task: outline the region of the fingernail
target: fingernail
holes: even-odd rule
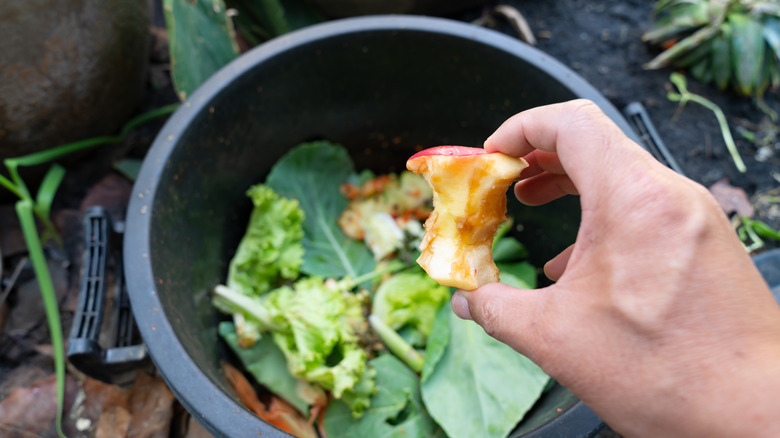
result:
[[[468,302],[465,296],[465,292],[460,291],[456,291],[452,298],[451,303],[453,310],[456,315],[462,319],[468,320],[472,320],[469,308]]]
[[[490,136],[486,139],[485,140],[483,143],[483,150],[486,147],[489,142],[491,142],[492,135]]]

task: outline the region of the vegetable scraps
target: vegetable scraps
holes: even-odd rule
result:
[[[432,209],[432,194],[422,178],[410,172],[378,176],[368,171],[357,173],[345,147],[324,141],[299,144],[274,165],[266,180],[246,191],[254,206],[245,234],[231,262],[225,284],[215,287],[213,305],[233,319],[219,324],[219,334],[237,357],[247,375],[272,394],[271,400],[288,407],[284,418],[292,418],[291,409],[303,420],[280,422],[292,433],[302,433],[300,425],[318,423],[320,435],[350,437],[403,435],[410,437],[461,437],[480,436],[502,438],[508,435],[541,395],[550,380],[538,367],[515,351],[487,335],[477,324],[455,318],[448,304],[453,290],[434,281],[415,263],[423,224]],[[521,287],[535,287],[536,269],[524,261],[525,248],[506,232],[510,229],[506,223],[495,237],[494,247],[501,280]],[[254,405],[254,412],[266,412]]]

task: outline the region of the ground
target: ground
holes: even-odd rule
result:
[[[753,101],[689,80],[689,89],[715,102],[726,114],[748,171],[738,172],[727,152],[713,112],[691,103],[682,110],[665,96],[671,89],[668,69],[649,71],[642,66],[659,52],[641,41],[641,35],[650,26],[652,2],[645,0],[603,1],[575,0],[506,0],[467,10],[450,18],[465,21],[481,20],[497,3],[514,6],[524,15],[537,39],[536,47],[565,64],[588,81],[620,110],[633,101],[644,105],[663,142],[680,165],[682,173],[707,187],[725,181],[738,199],[743,192],[755,209],[755,215],[776,228],[780,225],[780,216],[773,195],[780,194],[780,161],[773,143],[762,150],[736,132],[738,126],[759,126],[766,117]],[[44,402],[53,400],[49,341],[41,308],[36,299],[37,290],[29,268],[22,269],[18,277],[13,274],[25,254],[10,202],[1,197],[7,205],[0,207],[0,246],[3,258],[0,294],[0,431],[5,436],[52,436],[53,404]],[[83,209],[88,205],[103,204],[121,218],[131,184],[112,170],[111,163],[121,157],[142,158],[162,123],[157,121],[134,131],[125,142],[97,151],[68,164],[68,173],[55,201],[55,217],[63,235],[66,250],[50,260],[62,307],[65,336],[69,331],[78,287],[80,250],[78,229]],[[81,412],[67,423],[72,436],[78,435],[77,419],[89,419],[93,426],[101,421],[104,427],[139,427],[140,417],[157,418],[159,422],[143,426],[147,436],[198,436],[202,431],[189,422],[186,414],[157,378],[136,382],[137,387],[121,389],[87,380],[70,368],[68,403],[80,406]],[[167,81],[165,52],[157,50],[152,54],[148,92],[141,112],[176,100]],[[150,399],[159,400],[156,416],[133,409],[133,403]],[[500,32],[516,35],[514,28],[505,20],[497,17],[491,24]],[[780,111],[780,97],[773,91],[766,96],[767,106]]]

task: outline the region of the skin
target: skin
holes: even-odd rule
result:
[[[579,397],[616,431],[628,437],[687,437],[780,436],[780,309],[717,202],[705,188],[663,166],[629,138],[592,102],[579,100],[527,110],[506,121],[484,144],[485,151],[524,157],[530,164],[515,187],[516,198],[527,205],[539,205],[565,195],[580,195],[582,218],[576,243],[545,265],[545,274],[557,283],[539,290],[520,290],[496,282],[471,292],[457,291],[451,303],[458,317],[475,320],[487,333],[525,355]]]

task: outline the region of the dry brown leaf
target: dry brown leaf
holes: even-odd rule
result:
[[[128,432],[132,418],[131,413],[122,406],[114,405],[112,406],[106,406],[99,418],[96,426],[95,437],[100,438],[125,437]]]
[[[123,221],[126,209],[132,189],[132,183],[125,178],[115,173],[109,174],[91,188],[83,200],[80,207],[82,212],[86,211],[90,206],[103,206],[114,221]]]
[[[129,400],[130,404],[130,410],[133,416],[129,431],[127,436],[131,438],[136,437],[153,438],[157,437],[164,438],[168,437],[172,420],[175,397],[162,379],[144,373],[140,373],[133,386]]]
[[[737,214],[742,217],[752,217],[755,211],[745,191],[740,188],[732,186],[727,179],[723,179],[712,185],[709,189],[712,194],[727,214]]]
[[[23,438],[32,437],[41,438],[56,437],[54,425],[57,411],[56,396],[56,376],[52,374],[35,382],[31,386],[14,390],[9,396],[0,402],[0,436],[7,438]],[[66,389],[65,406],[71,405],[78,389],[76,381],[70,376],[66,376]],[[65,427],[65,433],[72,431],[72,427]]]
[[[83,404],[76,409],[79,418],[89,419],[92,423],[96,438],[133,437],[169,437],[173,412],[174,397],[171,391],[160,378],[140,372],[131,388],[124,388],[89,378],[83,382],[84,399]]]

